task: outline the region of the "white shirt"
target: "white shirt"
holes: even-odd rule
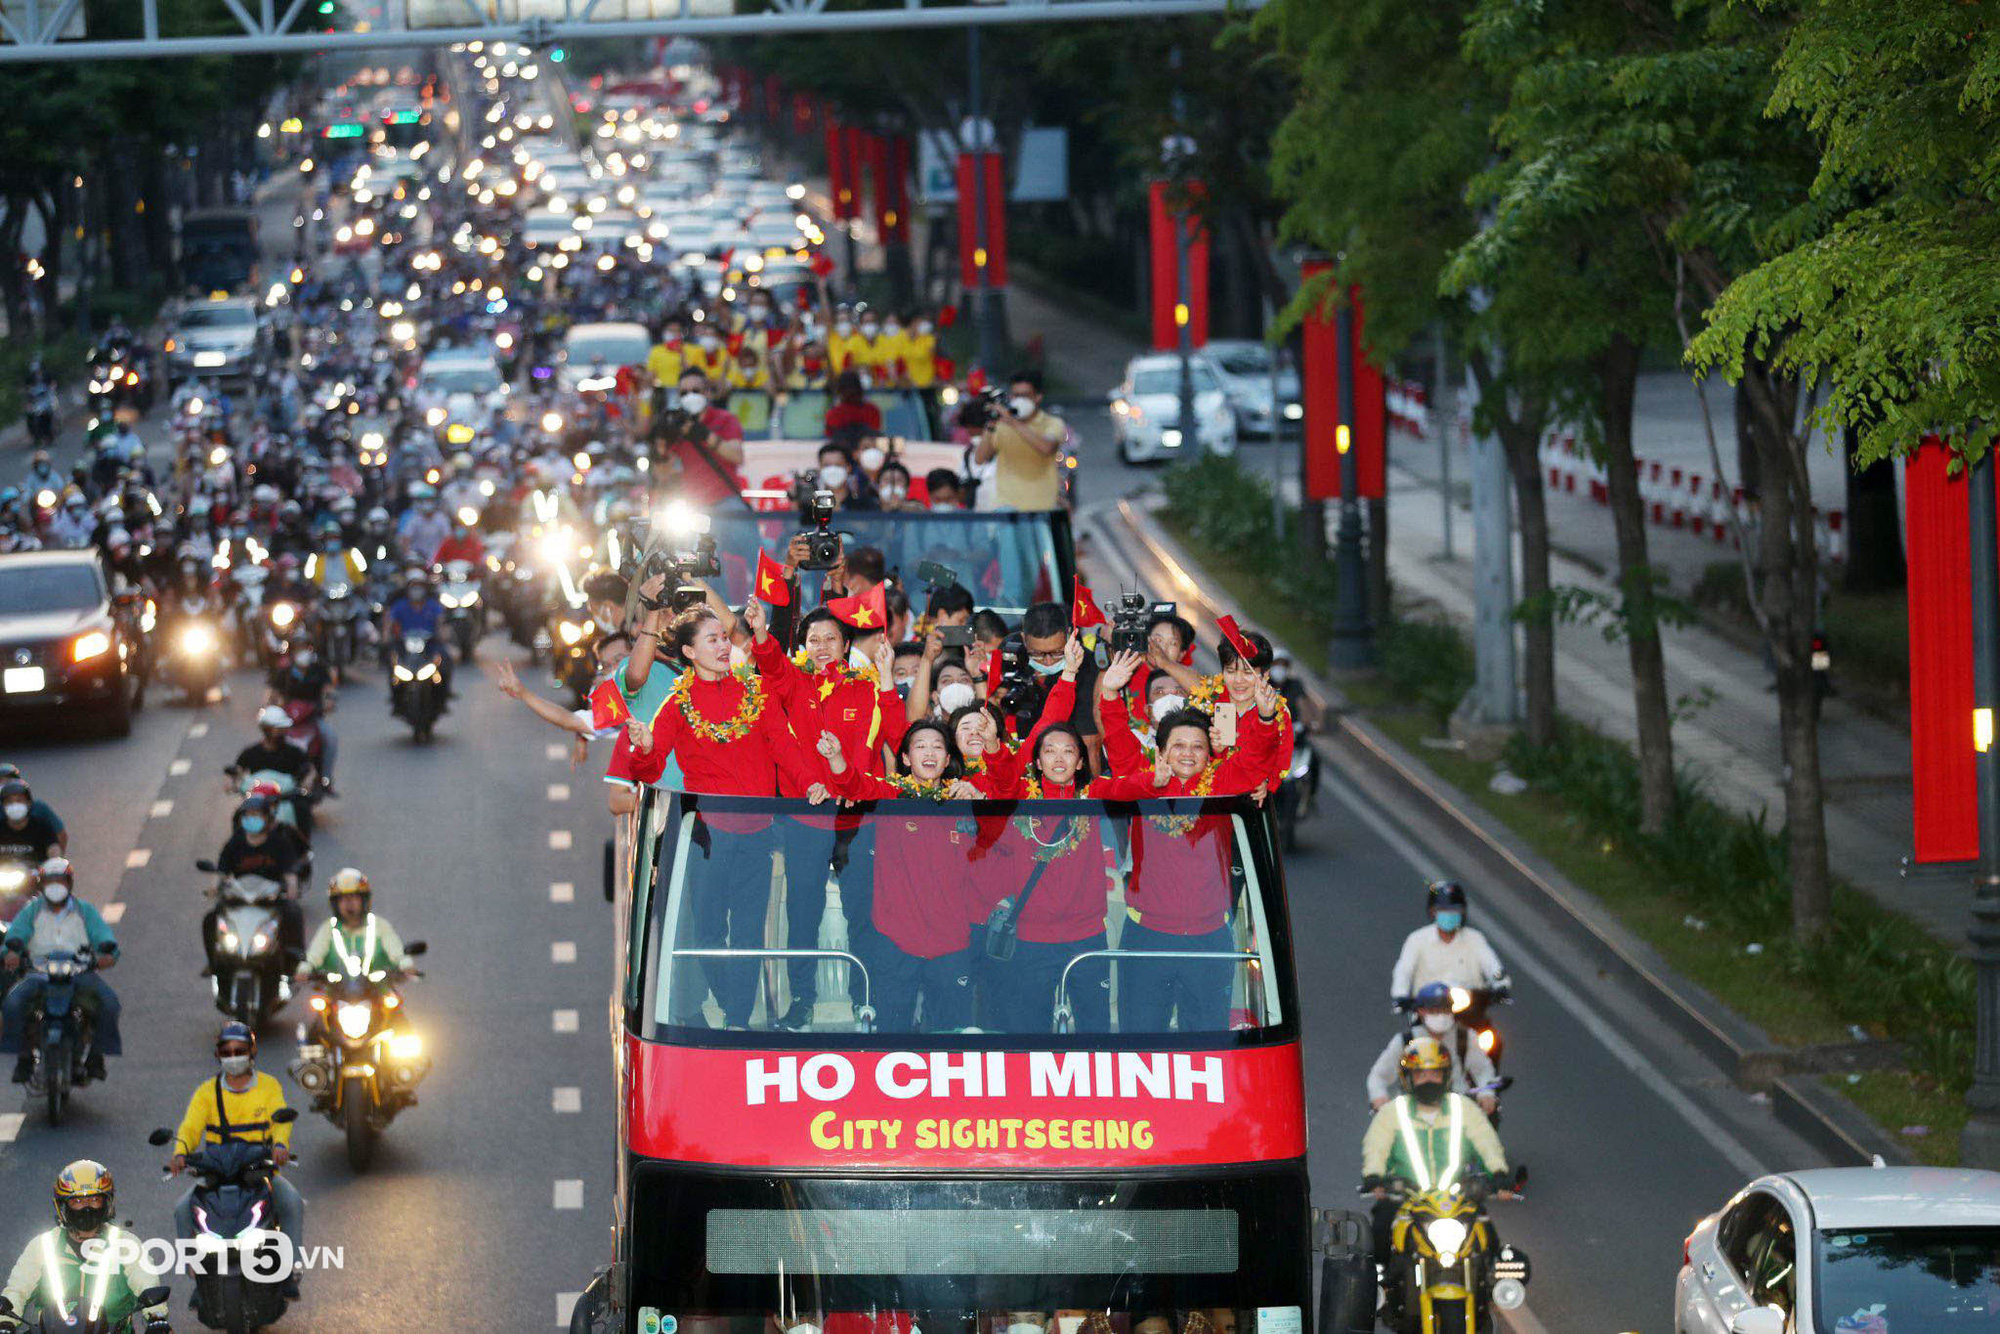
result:
[[[89,931],[82,913],[69,906],[58,913],[45,904],[38,913],[27,944],[30,958],[37,964],[45,964],[50,957],[57,954],[67,955],[90,948]]]
[[[1467,1034],[1464,1044],[1464,1060],[1459,1059],[1460,1031],[1456,1025],[1439,1040],[1453,1059],[1449,1086],[1452,1091],[1470,1097],[1475,1090],[1497,1081],[1497,1074],[1488,1055]],[[1399,1034],[1392,1037],[1367,1075],[1366,1086],[1370,1100],[1388,1100],[1400,1092],[1400,1062],[1406,1046],[1406,1038]],[[1428,1037],[1428,1029],[1419,1030]]]
[[[1391,998],[1408,997],[1426,983],[1435,982],[1472,989],[1490,987],[1506,978],[1505,970],[1482,932],[1468,926],[1454,933],[1447,942],[1433,923],[1411,933],[1403,945],[1392,974]]]

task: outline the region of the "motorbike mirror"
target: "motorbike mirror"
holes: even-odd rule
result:
[[[1513,1189],[1518,1191],[1525,1187],[1529,1178],[1528,1167],[1524,1164],[1519,1164],[1516,1169],[1513,1180]]]
[[[275,1124],[288,1124],[297,1120],[299,1112],[290,1107],[281,1107],[272,1113],[270,1119]]]
[[[196,860],[195,865],[197,870],[207,873],[214,874],[220,873],[218,865],[213,859],[204,858]]]
[[[157,1128],[148,1134],[148,1144],[154,1146],[163,1146],[173,1141],[174,1133],[166,1128]]]
[[[410,942],[405,946],[405,952],[412,957],[424,955],[427,951],[427,942],[419,940]]]
[[[166,1285],[155,1285],[140,1292],[136,1298],[137,1305],[141,1308],[147,1308],[165,1304],[169,1300],[170,1290]]]

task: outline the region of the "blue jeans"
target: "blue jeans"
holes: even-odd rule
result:
[[[77,1008],[94,1019],[96,1050],[105,1055],[123,1055],[118,1025],[120,1004],[113,990],[95,973],[86,973],[73,980]],[[28,974],[15,984],[0,1005],[0,1053],[18,1055],[22,1053],[26,1027],[47,988],[47,978],[41,974]]]
[[[1119,1030],[1127,1034],[1168,1032],[1170,1016],[1178,1009],[1180,1032],[1227,1032],[1235,963],[1226,959],[1150,959],[1119,961]],[[1202,935],[1174,935],[1153,930],[1137,922],[1125,923],[1119,949],[1166,953],[1215,951],[1232,952],[1237,949],[1233,930],[1227,926]]]

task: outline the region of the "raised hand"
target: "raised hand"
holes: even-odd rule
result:
[[[1062,679],[1075,682],[1085,657],[1085,651],[1080,633],[1072,628],[1069,634],[1064,647]]]
[[[751,632],[754,640],[761,643],[769,636],[768,615],[762,603],[756,597],[751,597],[745,604],[742,614],[742,621]]]
[[[519,700],[524,693],[524,689],[513,666],[510,662],[503,660],[496,665],[495,684],[503,694],[512,699]]]
[[[1125,649],[1114,656],[1111,663],[1101,677],[1100,694],[1105,699],[1116,698],[1125,688],[1144,659],[1140,653]]]

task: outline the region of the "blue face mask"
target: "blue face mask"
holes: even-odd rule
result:
[[[248,834],[254,835],[263,832],[266,826],[266,821],[263,816],[244,816],[241,823],[243,830]]]
[[[1030,659],[1030,665],[1037,675],[1046,677],[1060,674],[1064,666],[1063,662],[1045,663]]]
[[[1435,924],[1440,931],[1447,932],[1455,932],[1463,926],[1464,916],[1462,912],[1456,911],[1440,911],[1435,918]]]

